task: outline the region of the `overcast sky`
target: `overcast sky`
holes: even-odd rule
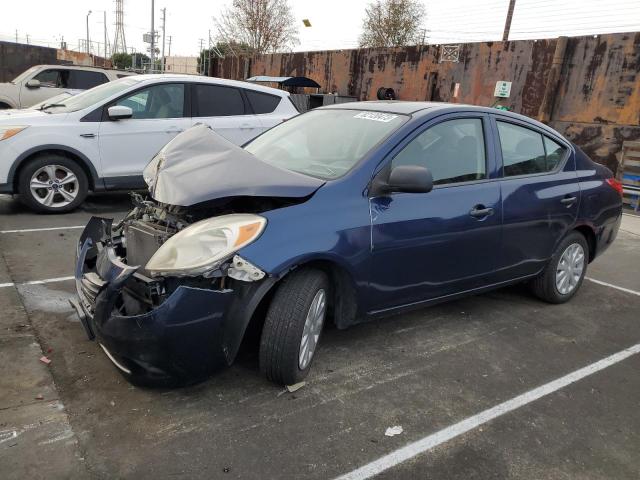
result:
[[[2,0],[0,15],[0,40],[15,41],[16,30],[20,41],[25,42],[28,33],[30,43],[57,46],[63,36],[70,49],[78,49],[78,39],[86,37],[86,16],[88,9],[93,11],[89,18],[90,38],[103,43],[103,11],[107,10],[107,30],[109,38],[113,41],[115,14],[113,0],[36,0],[26,1]],[[517,0],[510,39],[555,37],[559,35],[579,35],[640,30],[640,0]],[[468,41],[497,40],[501,38],[509,0],[425,0],[428,15],[425,24],[427,42],[433,43],[456,43]],[[369,0],[290,0],[300,31],[300,43],[293,50],[312,50],[353,48],[357,46],[364,10]],[[213,19],[230,0],[156,0],[156,30],[160,23],[160,8],[167,8],[166,31],[172,38],[171,55],[197,55],[200,37],[206,40],[210,28],[214,34]],[[142,33],[150,31],[151,0],[125,0],[125,33],[128,46],[144,52],[145,45],[142,41]],[[313,26],[307,29],[301,22],[307,17]]]

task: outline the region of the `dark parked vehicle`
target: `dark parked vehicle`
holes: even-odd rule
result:
[[[320,108],[294,118],[264,133],[240,149],[201,124],[172,139],[145,169],[149,196],[134,195],[135,208],[116,226],[110,219],[92,218],[80,239],[76,272],[78,299],[76,307],[90,339],[95,337],[114,364],[132,381],[194,381],[233,361],[249,324],[261,329],[259,368],[275,383],[292,384],[307,376],[323,327],[329,318],[340,329],[369,319],[525,281],[539,298],[552,303],[566,302],[580,289],[588,264],[614,241],[621,219],[621,187],[612,174],[551,128],[521,115],[481,107],[417,102],[360,102]]]

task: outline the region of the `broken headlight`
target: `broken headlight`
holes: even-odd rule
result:
[[[222,262],[243,247],[251,243],[259,237],[266,224],[266,219],[260,216],[251,214],[231,214],[207,219],[193,224],[174,235],[161,246],[152,257],[145,267],[152,275],[173,276],[196,275],[204,274],[219,267]]]

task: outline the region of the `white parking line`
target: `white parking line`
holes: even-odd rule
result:
[[[63,230],[76,229],[80,229],[86,227],[83,225],[81,226],[76,226],[56,227],[36,228],[24,229],[4,230],[0,230],[0,234],[23,233],[33,232],[50,231]]]
[[[76,278],[73,276],[66,276],[64,277],[58,277],[46,279],[29,281],[18,283],[13,282],[5,283],[0,283],[0,288],[4,288],[8,287],[24,285],[36,285],[52,283],[74,280]]]
[[[638,296],[640,296],[640,292],[622,287],[612,284],[605,282],[589,277],[584,277],[588,280],[594,283],[612,288],[631,294]]]
[[[407,445],[353,471],[339,477],[335,480],[362,480],[370,478],[390,468],[398,465],[410,459],[469,431],[494,419],[528,404],[595,373],[613,365],[633,355],[640,353],[640,343],[628,348],[541,386],[522,394],[430,435]]]

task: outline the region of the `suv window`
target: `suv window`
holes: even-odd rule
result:
[[[68,88],[86,90],[107,82],[108,80],[107,76],[103,73],[99,72],[78,70],[71,70]]]
[[[274,95],[259,92],[251,90],[245,89],[245,92],[255,114],[265,114],[273,112],[279,104],[281,100],[281,97]]]
[[[61,88],[68,88],[69,70],[46,69],[36,75],[33,79],[38,80],[42,87]]]
[[[215,85],[195,84],[194,89],[195,112],[194,116],[202,117],[245,115],[245,104],[239,89],[232,87],[227,87]]]
[[[482,119],[476,118],[467,118],[445,121],[427,129],[408,144],[392,161],[392,167],[399,165],[418,165],[426,167],[431,171],[435,185],[477,180],[486,178],[486,166],[484,137]]]
[[[133,119],[148,119],[179,118],[183,117],[184,107],[184,84],[159,84],[140,90],[132,94],[117,101],[114,105],[120,105],[130,107],[133,111]]]
[[[503,160],[503,171],[505,177],[512,176],[550,172],[557,166],[564,155],[566,149],[554,141],[531,129],[509,123],[497,121]]]

